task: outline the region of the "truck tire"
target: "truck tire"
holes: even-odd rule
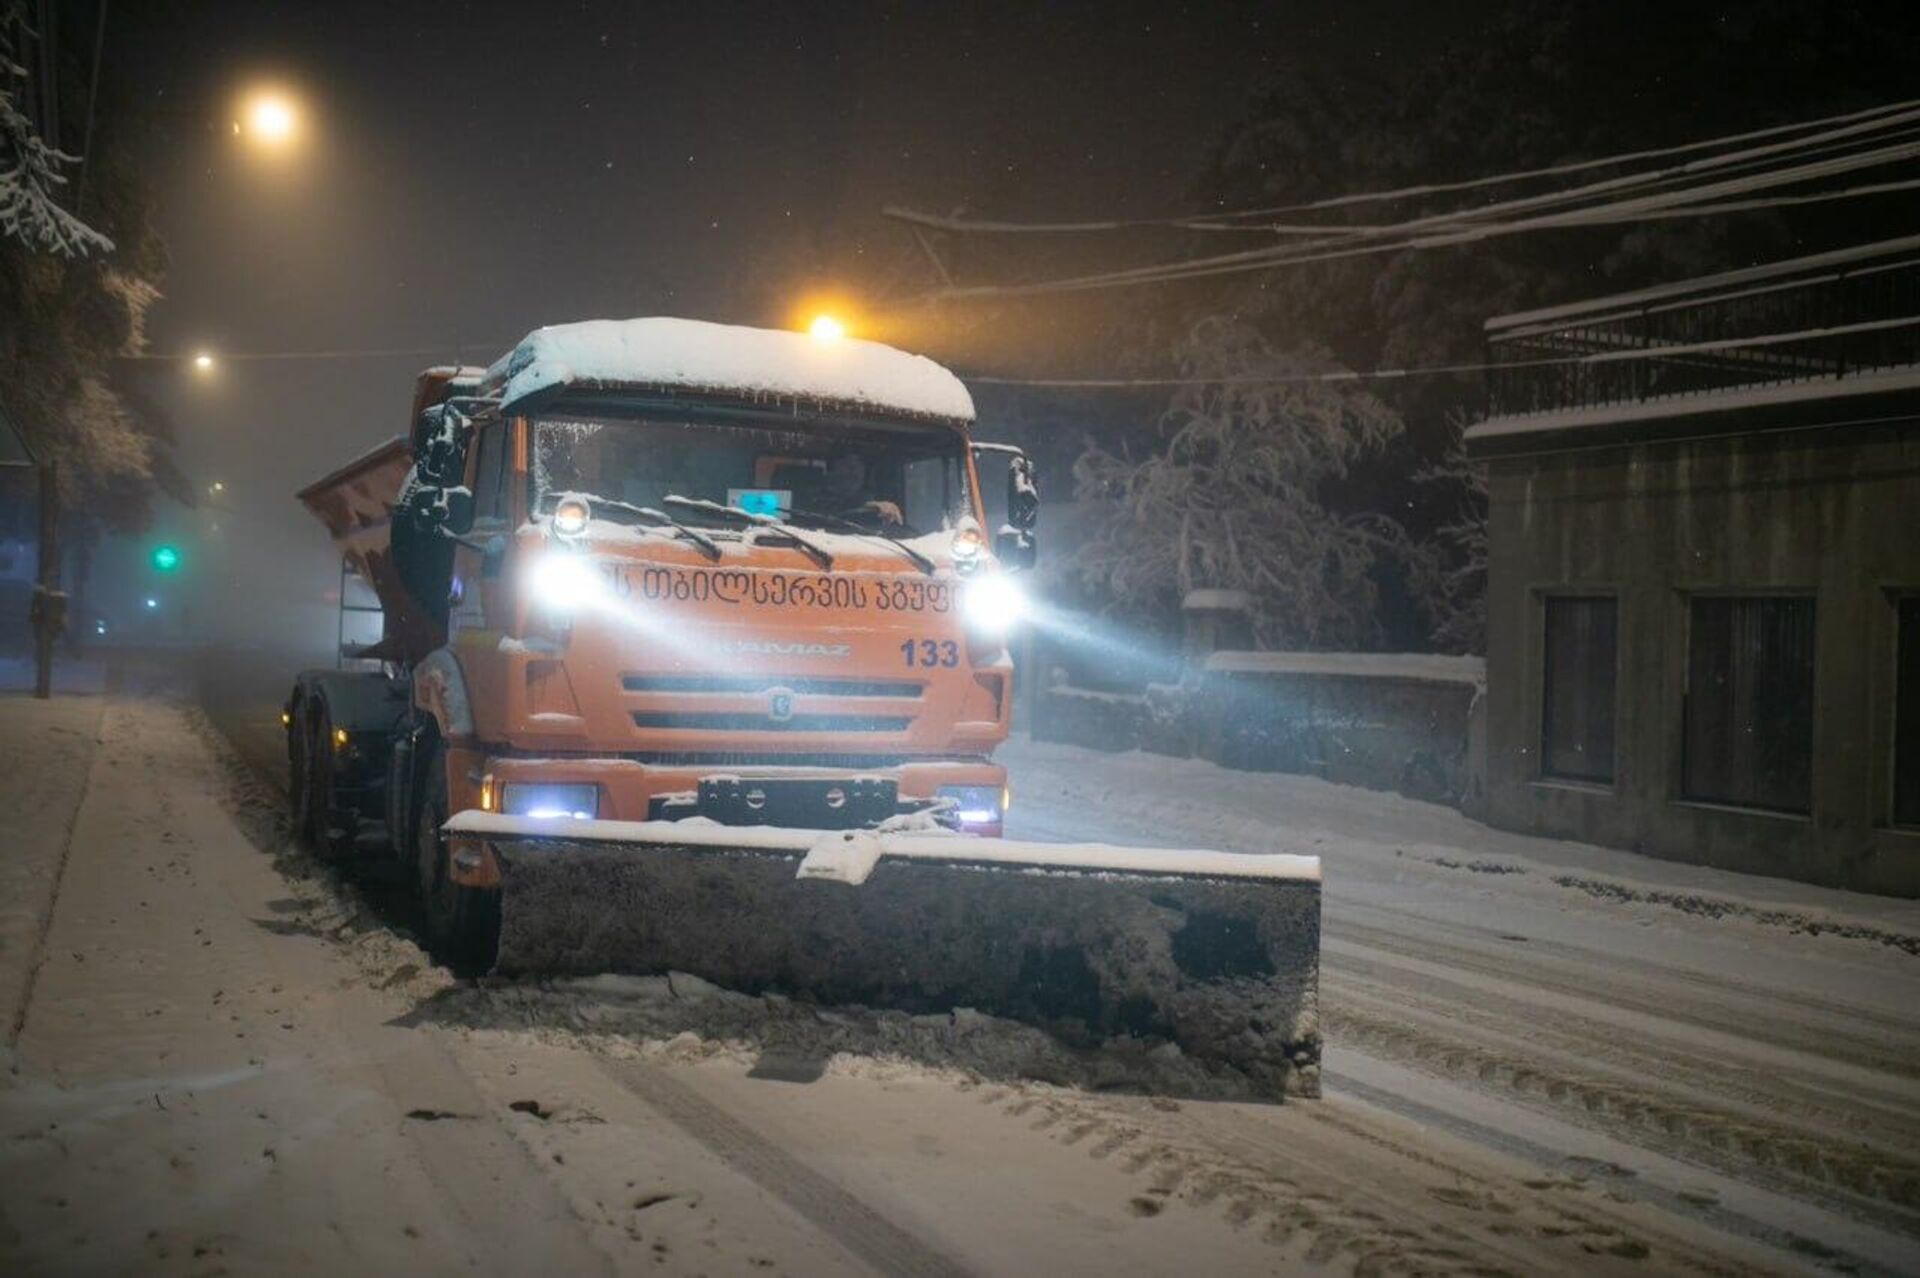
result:
[[[428,947],[433,956],[458,971],[483,972],[492,966],[497,951],[499,932],[499,892],[454,884],[449,875],[447,842],[440,829],[448,817],[445,748],[435,741],[423,777],[418,822],[414,841]]]
[[[310,846],[315,837],[309,758],[311,735],[309,699],[295,695],[287,734],[289,776],[288,791],[292,832],[298,842]]]
[[[338,829],[335,796],[335,754],[332,741],[333,725],[331,713],[323,697],[309,697],[306,702],[309,731],[305,739],[306,769],[306,806],[307,842],[322,861],[336,862],[345,858],[353,847],[353,831]]]

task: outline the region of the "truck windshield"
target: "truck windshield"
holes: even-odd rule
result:
[[[642,508],[661,508],[668,495],[707,501],[785,520],[798,527],[835,530],[856,526],[895,536],[912,536],[952,527],[970,511],[962,437],[945,426],[884,428],[821,424],[800,429],[658,417],[604,415],[554,412],[534,420],[530,472],[532,509],[550,515],[560,495],[571,492]],[[737,527],[723,516],[677,506],[670,513],[682,522],[717,528]],[[618,522],[633,516],[610,504],[604,517]]]

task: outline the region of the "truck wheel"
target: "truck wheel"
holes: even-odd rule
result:
[[[288,743],[290,821],[295,839],[303,844],[311,844],[315,837],[311,785],[309,701],[301,697],[295,703],[288,732]]]
[[[305,738],[307,761],[306,824],[309,844],[321,859],[330,862],[342,860],[353,847],[352,831],[335,831],[335,754],[332,740],[333,728],[330,712],[324,701],[315,699],[308,702],[310,731]]]
[[[435,957],[457,969],[485,970],[491,966],[497,951],[499,927],[499,892],[465,887],[453,882],[449,875],[447,842],[440,829],[448,818],[445,748],[436,742],[424,774],[415,843],[428,946]]]

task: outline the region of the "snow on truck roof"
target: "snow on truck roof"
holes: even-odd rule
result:
[[[665,317],[600,320],[548,326],[535,330],[486,371],[485,387],[499,389],[507,406],[539,391],[573,385],[660,387],[823,402],[883,412],[965,421],[975,417],[970,393],[955,375],[937,362],[855,337],[824,341],[807,334]]]

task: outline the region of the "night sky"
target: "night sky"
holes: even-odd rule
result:
[[[485,364],[539,323],[656,313],[761,323],[789,323],[797,300],[820,288],[905,296],[931,283],[911,241],[877,216],[884,203],[1012,216],[1093,216],[1184,211],[1205,155],[1260,78],[1293,61],[1419,58],[1448,20],[1375,0],[1316,0],[1294,4],[1220,3],[1188,7],[1085,4],[181,4],[129,40],[134,23],[109,28],[109,62],[130,77],[162,143],[151,170],[172,264],[149,330],[155,352],[172,356],[205,346],[224,356],[215,378],[156,361],[145,372],[181,424],[178,456],[195,480],[225,479],[239,518],[278,556],[291,535],[304,563],[326,563],[326,541],[292,504],[292,490],[403,427],[413,375],[424,365],[454,358]],[[258,83],[289,88],[308,112],[302,146],[267,158],[230,136],[240,95]],[[373,349],[405,351],[378,357],[247,360],[249,354]]]

